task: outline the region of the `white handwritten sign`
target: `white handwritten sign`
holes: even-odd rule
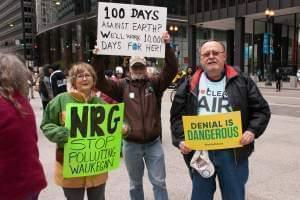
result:
[[[100,50],[101,54],[106,55],[136,56],[143,56],[165,58],[165,46],[162,37],[163,32],[166,31],[167,12],[167,8],[148,6],[144,6],[129,4],[108,3],[98,2],[98,19],[97,42],[97,46]]]

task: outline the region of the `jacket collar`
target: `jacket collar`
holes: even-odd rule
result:
[[[91,91],[91,97],[89,98],[87,97],[82,93],[76,90],[72,89],[71,88],[70,92],[68,92],[70,96],[76,100],[77,102],[84,103],[92,102],[96,95],[97,94],[93,91]]]
[[[190,82],[190,92],[191,92],[196,95],[197,93],[198,95],[198,87],[197,87],[199,83],[200,79],[201,76],[203,72],[204,72],[202,68],[198,68],[192,77],[192,78]],[[237,70],[232,67],[232,66],[225,64],[224,69],[225,69],[225,73],[227,81],[234,77],[238,76],[238,74]]]

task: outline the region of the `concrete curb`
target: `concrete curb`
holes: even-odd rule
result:
[[[282,85],[281,89],[284,90],[294,90],[298,91],[296,90],[300,91],[300,86],[298,82],[297,87],[293,88],[295,87],[290,87],[290,83],[288,82],[283,82]],[[272,86],[267,86],[266,87],[265,82],[256,82],[257,86],[262,89],[271,89],[276,90],[276,86],[275,82],[272,82]]]

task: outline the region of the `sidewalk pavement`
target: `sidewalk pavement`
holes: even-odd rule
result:
[[[300,173],[300,158],[299,143],[300,143],[299,130],[300,118],[276,115],[272,115],[270,123],[266,131],[262,137],[257,140],[256,145],[256,150],[250,158],[250,162],[249,166],[250,170],[249,180],[247,184],[247,200],[292,200],[299,199],[300,193],[299,181]],[[167,173],[167,184],[170,200],[189,200],[191,192],[191,181],[189,177],[188,172],[179,150],[172,146],[171,141],[169,118],[169,114],[171,103],[169,99],[170,92],[165,92],[162,103],[163,141],[162,141],[165,154]],[[45,200],[60,200],[64,199],[62,189],[53,183],[54,160],[55,144],[48,141],[43,134],[39,132],[39,143],[40,157],[47,176],[48,186],[40,193],[40,199]],[[128,200],[129,183],[126,168],[122,159],[120,168],[109,173],[109,178],[106,187],[106,200]],[[35,99],[30,100],[36,115],[37,124],[39,125],[42,117],[42,112],[40,99],[37,94]],[[145,197],[146,200],[153,200],[152,188],[147,175],[147,171],[145,171],[144,183]],[[217,191],[214,200],[221,200],[220,190],[217,185]]]
[[[300,91],[300,82],[297,83],[296,87],[292,87],[290,83],[291,82],[286,82],[282,81],[282,89],[285,90],[296,90]],[[266,86],[264,81],[260,81],[262,82],[256,82],[256,83],[259,88],[268,89],[272,89],[276,90],[276,83],[274,82],[273,81],[271,86]]]

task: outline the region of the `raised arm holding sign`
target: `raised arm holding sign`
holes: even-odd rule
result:
[[[121,29],[122,35],[115,35],[114,41],[120,42],[120,46],[113,50],[103,48],[100,38],[103,36],[98,37],[98,46],[95,50],[93,65],[97,72],[98,80],[96,87],[102,92],[121,102],[125,102],[125,119],[126,123],[124,129],[127,133],[123,141],[123,154],[130,181],[130,195],[131,199],[144,199],[143,186],[143,179],[145,164],[149,173],[149,178],[153,186],[154,195],[155,199],[167,200],[168,196],[165,179],[166,175],[164,156],[161,143],[162,130],[161,123],[161,99],[165,90],[176,75],[178,68],[177,60],[172,48],[170,46],[170,35],[165,31],[166,15],[166,8],[140,6],[136,5],[122,5],[124,11],[119,7],[112,8],[110,4],[103,4],[104,13],[107,6],[109,20],[113,22],[117,12],[120,19],[116,22],[125,22],[122,24],[111,24],[111,30],[107,30],[105,34],[116,32]],[[106,79],[104,75],[104,67],[98,54],[107,54],[108,52],[114,55],[130,55],[129,66],[130,76],[123,79],[113,80]],[[146,57],[165,57],[165,65],[159,75],[155,76],[149,76],[147,72],[147,62]],[[98,21],[98,33],[103,30],[99,27],[102,22]],[[101,19],[105,19],[104,15]]]

